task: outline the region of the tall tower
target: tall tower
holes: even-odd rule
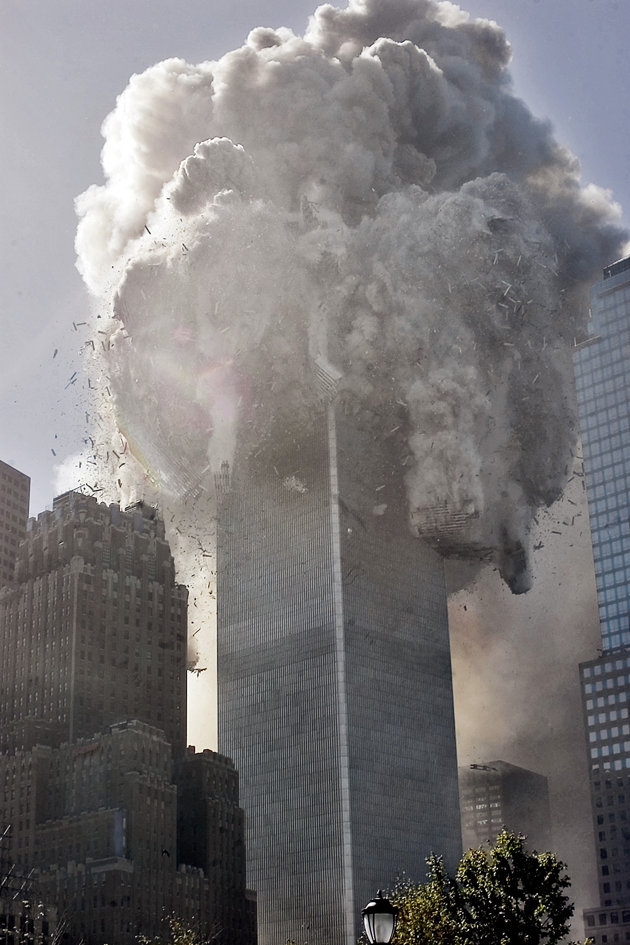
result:
[[[241,796],[247,819],[248,883],[257,885],[260,945],[291,940],[319,945],[355,943],[360,910],[379,888],[391,885],[402,872],[422,881],[430,852],[441,853],[452,868],[461,852],[454,718],[445,587],[441,558],[408,532],[403,478],[385,443],[375,440],[364,417],[349,417],[333,405],[324,408],[310,432],[267,463],[243,452],[219,475],[218,588],[219,749],[234,758],[241,775]]]
[[[25,535],[29,511],[30,478],[2,461],[0,461],[0,587],[13,582],[16,556],[19,545]]]
[[[0,748],[31,747],[33,736],[26,731],[56,730],[57,742],[86,737],[123,718],[135,718],[162,729],[177,755],[186,747],[186,672],[187,588],[175,583],[174,563],[164,533],[164,525],[153,508],[140,504],[123,513],[116,505],[104,506],[91,497],[71,492],[54,499],[52,512],[43,512],[32,524],[19,551],[16,573],[17,587],[5,595],[1,610],[0,663],[3,672],[0,699]]]
[[[580,665],[585,723],[587,732],[596,859],[600,898],[599,906],[585,911],[586,931],[598,944],[630,937],[630,386],[630,256],[605,268],[602,280],[592,287],[590,336],[576,346],[575,361],[578,404],[602,637],[602,656]]]
[[[198,933],[200,940],[245,945],[255,943],[255,902],[245,887],[244,814],[238,803],[238,774],[231,760],[209,751],[197,753],[186,745],[187,588],[175,582],[174,564],[158,511],[141,503],[123,511],[76,492],[56,498],[52,509],[31,523],[19,550],[14,583],[0,590],[0,785],[0,817],[3,869],[20,878],[21,899],[54,903],[67,924],[68,939],[92,945],[134,945],[140,932],[151,938],[165,934],[164,919],[173,914]],[[17,920],[13,905],[10,918],[0,915],[6,929]]]

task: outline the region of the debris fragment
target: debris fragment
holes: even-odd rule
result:
[[[300,478],[293,474],[283,479],[282,484],[287,491],[294,492],[300,494],[304,494],[308,492],[308,489],[306,485]]]

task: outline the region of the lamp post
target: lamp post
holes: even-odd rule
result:
[[[365,932],[369,941],[370,945],[389,945],[395,932],[398,914],[398,908],[390,903],[387,899],[382,896],[382,892],[379,890],[375,899],[368,903],[361,913]]]

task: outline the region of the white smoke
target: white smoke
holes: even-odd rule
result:
[[[491,554],[514,590],[526,589],[528,531],[536,509],[557,499],[566,479],[575,430],[567,397],[571,341],[583,333],[585,286],[621,247],[617,208],[602,189],[581,186],[578,162],[510,91],[508,43],[496,23],[471,19],[454,4],[429,0],[352,0],[345,11],[326,4],[316,11],[303,38],[286,29],[254,29],[243,47],[197,67],[173,58],[133,77],[103,127],[105,185],[92,187],[78,198],[77,264],[91,292],[103,303],[98,354],[114,423],[159,488],[175,497],[187,496],[241,444],[280,471],[287,445],[307,433],[319,408],[311,364],[323,354],[342,372],[338,395],[343,409],[379,439],[387,438],[407,487],[410,525],[447,553],[473,557]],[[124,485],[112,456],[112,429],[103,430],[103,462]]]

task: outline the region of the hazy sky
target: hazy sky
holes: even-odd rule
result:
[[[286,25],[301,34],[314,5],[303,0],[188,0],[185,4],[162,0],[0,0],[0,96],[3,134],[0,139],[3,283],[0,421],[1,457],[32,477],[32,515],[49,505],[55,493],[55,465],[78,452],[90,430],[88,381],[81,375],[81,323],[89,317],[88,295],[74,266],[75,196],[103,179],[99,161],[101,124],[131,76],[162,59],[177,56],[193,62],[216,58],[242,43],[252,27]],[[465,762],[498,757],[542,771],[551,776],[556,818],[562,828],[562,855],[569,858],[580,897],[591,881],[580,854],[590,855],[590,837],[581,834],[575,811],[589,820],[580,737],[581,723],[576,671],[577,660],[595,655],[597,624],[588,531],[579,482],[569,501],[542,518],[534,590],[514,599],[490,571],[472,594],[458,594],[451,606],[460,750]],[[624,210],[623,221],[630,227],[629,137],[630,117],[630,67],[627,51],[630,5],[624,0],[475,0],[461,5],[473,15],[495,19],[512,42],[514,90],[538,117],[549,117],[560,141],[568,145],[582,164],[584,179],[611,189]],[[583,514],[572,527],[564,525],[575,507]]]
[[[306,0],[250,2],[235,0],[189,0],[184,5],[164,0],[54,0],[0,0],[0,95],[3,133],[0,142],[2,174],[3,343],[0,352],[0,424],[4,459],[32,476],[32,513],[50,504],[55,490],[54,463],[77,451],[86,432],[83,378],[65,388],[78,366],[79,333],[72,326],[86,317],[87,296],[74,266],[74,197],[91,184],[103,181],[98,158],[101,146],[100,126],[131,75],[164,58],[178,56],[193,62],[214,58],[242,43],[252,26],[286,25],[301,33],[314,6]],[[630,104],[627,92],[630,69],[626,45],[630,9],[624,0],[475,0],[463,6],[473,15],[492,18],[504,27],[513,47],[514,89],[538,116],[551,118],[560,139],[568,144],[582,163],[585,178],[611,189],[622,206],[630,206],[628,173]]]

